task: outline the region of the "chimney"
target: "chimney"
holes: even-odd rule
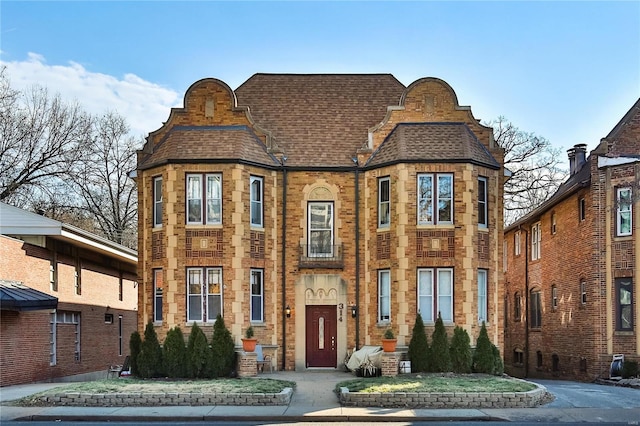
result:
[[[574,146],[575,154],[575,171],[578,172],[586,162],[586,154],[587,144],[578,144]]]
[[[567,150],[570,168],[570,176],[574,174],[576,170],[575,163],[576,163],[575,158],[576,154],[575,147]]]

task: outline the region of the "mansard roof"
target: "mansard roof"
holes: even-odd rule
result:
[[[468,162],[498,170],[501,167],[465,123],[453,123],[433,122],[431,123],[402,123],[398,124],[367,162],[366,166],[379,166],[399,162]]]

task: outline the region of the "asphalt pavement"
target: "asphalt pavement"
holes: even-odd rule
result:
[[[536,381],[557,397],[554,401],[538,408],[514,409],[415,409],[370,407],[366,408],[341,406],[334,391],[335,385],[339,382],[353,378],[352,374],[334,370],[310,370],[303,372],[283,372],[265,373],[264,377],[295,381],[297,385],[289,404],[284,406],[191,406],[149,407],[20,407],[9,405],[11,401],[67,383],[45,383],[4,387],[0,388],[0,423],[16,420],[63,421],[129,421],[133,422],[156,421],[253,421],[321,422],[458,421],[484,421],[488,420],[554,422],[591,422],[640,424],[640,390],[587,383],[560,381]]]

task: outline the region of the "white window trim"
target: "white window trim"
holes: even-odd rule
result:
[[[433,324],[437,320],[438,314],[442,312],[440,308],[441,302],[443,298],[448,298],[449,311],[451,314],[451,318],[442,318],[443,322],[450,324],[454,322],[454,287],[455,283],[454,278],[454,272],[453,268],[419,268],[417,275],[418,282],[417,285],[417,290],[419,294],[421,276],[427,272],[430,277],[429,283],[431,292],[430,295],[424,295],[418,294],[418,300],[421,297],[431,297],[431,319],[426,320],[425,323]],[[440,286],[442,280],[441,276],[445,273],[450,274],[451,286],[451,294],[442,294]],[[421,313],[424,319],[424,313]],[[420,310],[420,306],[418,306],[418,310]]]
[[[616,218],[616,236],[628,236],[632,235],[633,225],[633,198],[632,188],[628,187],[624,187],[622,188],[617,188],[616,195],[617,199]],[[622,214],[628,212],[629,216],[629,232],[621,232],[622,220]],[[622,210],[621,195],[622,192],[629,192],[629,197],[630,201],[628,205],[628,210]]]
[[[50,363],[49,361],[51,367],[57,365],[57,314],[56,310],[52,310],[50,314]]]
[[[308,228],[307,232],[308,232],[307,238],[308,244],[307,256],[316,258],[321,257],[326,257],[330,258],[334,256],[334,240],[335,236],[334,232],[335,220],[334,205],[332,201],[315,201],[311,202],[308,202],[307,211]],[[330,229],[318,228],[312,228],[312,220],[311,218],[312,206],[325,206],[330,216]],[[312,252],[312,232],[330,231],[330,237],[329,252]]]
[[[391,210],[391,205],[390,201],[391,197],[390,178],[388,177],[383,177],[378,180],[378,228],[390,228]],[[387,186],[387,192],[388,200],[383,200],[382,198],[383,192],[382,188],[384,182]],[[387,213],[386,222],[383,222],[383,213]]]
[[[558,308],[558,291],[557,286],[553,285],[552,285],[551,289],[552,309],[554,309],[554,310]]]
[[[162,209],[163,205],[162,182],[162,176],[158,176],[153,178],[153,217],[152,219],[154,228],[162,226]],[[160,217],[158,222],[158,212],[160,213]]]
[[[514,233],[514,255],[518,257],[521,253],[521,235],[520,231],[518,231]]]
[[[264,225],[264,210],[263,201],[264,193],[263,178],[256,176],[250,176],[250,226],[253,227],[262,228]],[[253,205],[259,206],[259,218],[255,218],[253,213],[254,211]],[[255,181],[259,183],[259,194],[256,194],[254,190],[254,185]],[[256,198],[256,195],[259,195],[259,199]],[[259,219],[258,220],[254,222],[255,219]]]
[[[391,322],[391,289],[390,270],[386,269],[387,270],[378,270],[378,312],[377,316],[379,324],[386,324]],[[388,307],[388,312],[383,312],[384,304],[384,300],[386,300]],[[383,287],[386,287],[386,295],[385,292]]]
[[[208,284],[210,271],[219,271],[220,287],[220,313],[223,314],[223,291],[222,268],[218,267],[189,267],[186,272],[187,276],[186,280],[187,312],[187,322],[206,323],[214,323],[216,318],[209,318],[209,311],[210,313]],[[191,278],[190,271],[197,271],[200,275],[200,293],[190,294]],[[190,297],[199,297],[200,301],[200,310],[201,314],[199,319],[193,319],[190,310]]]
[[[488,323],[488,272],[486,269],[479,269],[478,272],[478,322],[481,323],[483,322]]]
[[[453,173],[419,173],[417,176],[417,221],[418,225],[450,225],[454,223],[454,203],[455,199],[454,194],[454,177]],[[420,194],[420,182],[422,178],[428,178],[431,182],[431,190],[430,205],[431,220],[420,220],[420,206],[422,198]],[[451,188],[450,197],[446,198],[450,200],[450,218],[447,220],[443,220],[440,216],[440,211],[438,208],[441,198],[440,199],[439,188],[441,179],[449,179]]]
[[[222,175],[219,173],[189,173],[186,175],[185,208],[187,225],[199,225],[203,224],[212,225],[218,225],[222,224]],[[216,200],[220,206],[220,215],[218,220],[209,220],[209,201]],[[190,214],[189,202],[192,200],[200,200],[200,217],[196,220],[190,220]],[[215,198],[211,198],[207,195],[211,187],[210,178],[217,178],[218,191],[219,197]],[[197,181],[198,195],[190,199],[189,184],[190,180]]]
[[[264,271],[261,269],[250,269],[250,290],[249,288],[250,307],[249,314],[250,322],[255,323],[264,323],[264,308],[265,304],[264,299],[265,294],[264,287]],[[253,318],[254,307],[254,296],[260,300],[260,311],[259,309],[260,317],[258,318]],[[259,278],[259,287],[260,293],[256,295],[253,294],[253,290],[254,280],[255,276]]]
[[[204,297],[205,295],[206,318],[205,317],[206,322],[216,322],[217,315],[213,316],[211,315],[212,309],[212,305],[209,301],[210,296],[219,296],[219,306],[218,306],[220,315],[224,315],[223,309],[224,305],[223,300],[223,273],[222,268],[218,267],[209,267],[205,269],[205,282],[204,284],[205,288]],[[212,271],[217,276],[219,292],[217,293],[210,293],[209,291],[210,279]]]
[[[536,222],[531,228],[531,260],[537,260],[541,258],[541,229],[540,222]]]
[[[162,312],[160,312],[160,318],[158,318],[157,305],[158,299],[160,299],[160,303],[163,303],[164,290],[163,269],[152,269],[153,289],[154,293],[153,294],[153,313],[154,323],[162,323],[163,319],[162,318]],[[162,281],[162,293],[158,297],[157,290],[157,280],[159,274]]]
[[[488,216],[488,179],[485,177],[479,177],[478,180],[478,224],[480,228],[488,228],[489,217]],[[483,211],[485,220],[484,222],[480,222],[480,212]],[[484,191],[480,191],[480,182],[484,182]],[[482,195],[484,199],[480,199]]]

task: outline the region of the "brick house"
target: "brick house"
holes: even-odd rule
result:
[[[137,325],[137,255],[135,250],[129,249],[72,226],[0,202],[0,386],[36,382],[59,381],[69,376],[79,379],[104,376],[110,364],[122,364],[129,351],[129,340]]]
[[[494,141],[492,129],[478,123],[467,106],[459,106],[456,94],[446,82],[435,78],[423,78],[406,87],[390,74],[327,75],[255,74],[234,91],[213,77],[195,82],[186,92],[183,108],[173,108],[165,125],[148,135],[146,144],[138,154],[137,180],[139,201],[139,331],[152,320],[162,342],[170,327],[179,326],[187,336],[193,323],[198,323],[210,340],[216,315],[221,313],[238,346],[247,326],[252,325],[259,341],[281,370],[340,366],[349,350],[365,345],[378,345],[386,328],[394,329],[400,350],[406,350],[418,310],[424,319],[429,337],[440,311],[451,337],[455,324],[467,329],[474,345],[482,320],[486,320],[492,341],[503,348],[502,309],[503,151]]]
[[[583,380],[609,377],[612,355],[623,354],[625,358],[638,360],[640,353],[640,337],[637,326],[640,310],[638,302],[638,277],[640,273],[640,197],[640,99],[588,156],[585,144],[577,145],[569,150],[570,176],[550,199],[520,220],[505,229],[505,369],[511,375],[522,377],[554,377]]]

